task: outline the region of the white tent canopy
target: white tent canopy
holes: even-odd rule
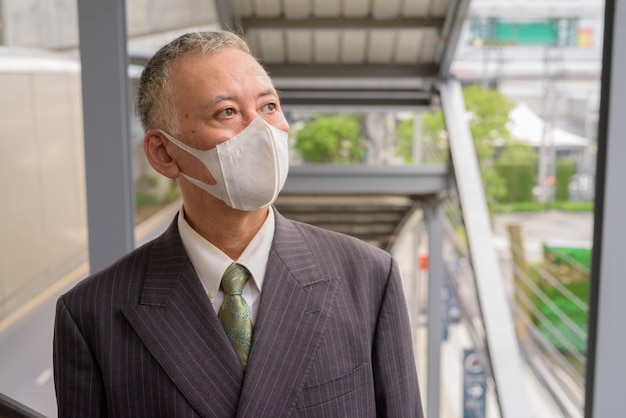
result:
[[[507,127],[513,138],[524,142],[532,146],[538,147],[544,145],[551,145],[557,147],[585,147],[589,145],[590,141],[586,138],[572,133],[557,127],[552,127],[544,132],[545,126],[545,122],[524,103],[519,103],[509,112],[509,123]],[[546,136],[546,140],[544,144],[544,133]]]

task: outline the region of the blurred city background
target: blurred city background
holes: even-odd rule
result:
[[[598,403],[599,386],[612,380],[589,370],[602,350],[594,330],[624,314],[624,308],[612,304],[606,317],[597,312],[599,279],[613,284],[612,264],[591,268],[611,246],[593,249],[599,241],[596,186],[624,174],[599,166],[612,124],[601,118],[612,108],[608,101],[603,109],[602,84],[611,80],[602,70],[608,54],[620,65],[626,58],[609,48],[625,15],[614,3],[597,0],[301,0],[121,0],[99,3],[70,0],[0,0],[0,192],[0,404],[37,416],[56,417],[52,368],[52,329],[56,298],[76,282],[162,231],[182,204],[175,183],[156,175],[143,156],[143,132],[134,113],[134,92],[144,63],[156,49],[179,34],[192,30],[228,29],[243,34],[276,83],[290,127],[291,174],[276,206],[283,215],[355,236],[391,252],[400,262],[413,331],[416,363],[428,417],[603,417],[624,399]],[[610,334],[618,351],[625,348],[623,338]],[[608,31],[605,11],[614,10]]]

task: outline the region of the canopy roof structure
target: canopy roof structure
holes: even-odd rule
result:
[[[456,45],[469,2],[465,0],[348,0],[340,1],[318,0],[295,1],[263,0],[241,0],[234,2],[217,0],[215,4],[223,28],[243,34],[257,57],[270,73],[285,109],[327,112],[354,111],[388,111],[398,109],[422,110],[436,103],[437,81],[447,78]],[[404,220],[419,206],[419,202],[437,195],[446,189],[447,171],[445,167],[325,166],[292,166],[287,183],[276,205],[286,216],[356,236],[382,248],[389,248]]]
[[[244,33],[254,53],[265,65],[281,94],[281,101],[288,106],[357,107],[411,107],[430,105],[435,79],[447,77],[469,2],[465,0],[346,0],[342,1],[320,0],[281,1],[277,0],[241,0],[233,2],[217,0],[216,5],[222,27]]]

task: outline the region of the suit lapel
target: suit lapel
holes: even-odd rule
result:
[[[253,340],[237,416],[285,416],[296,401],[297,388],[301,387],[307,370],[321,339],[324,327],[332,307],[339,280],[333,277],[323,277],[309,247],[294,224],[277,213],[275,236],[266,271],[257,322],[254,327]]]
[[[149,261],[140,303],[122,307],[124,314],[149,351],[196,410],[203,416],[235,416],[243,378],[243,372],[195,271],[185,252],[174,220],[168,231],[155,242]]]

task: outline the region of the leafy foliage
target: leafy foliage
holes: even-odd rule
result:
[[[585,353],[586,349],[587,341],[572,330],[558,315],[551,306],[540,301],[538,305],[540,312],[544,315],[548,323],[539,323],[539,329],[555,348],[561,351],[568,351],[571,347],[581,353]],[[547,296],[565,316],[569,318],[583,330],[587,329],[588,314],[556,289],[544,284],[542,287]],[[589,287],[589,280],[583,280],[575,282],[563,284],[566,288],[580,299],[584,301],[588,301]]]
[[[442,112],[430,112],[422,115],[423,130],[425,134],[423,138],[423,153],[421,163],[432,164],[438,164],[445,163],[448,157],[447,142],[447,131],[441,128],[445,126]],[[397,154],[401,156],[405,162],[409,164],[413,163],[413,147],[414,125],[414,118],[409,118],[399,122],[396,128],[396,133],[397,141],[396,150]]]
[[[500,161],[495,164],[495,168],[500,177],[505,180],[505,194],[499,198],[499,203],[529,202],[533,200],[533,188],[535,184],[536,172],[536,165],[532,162],[524,162]]]
[[[556,160],[556,182],[555,199],[558,201],[569,201],[569,186],[571,179],[574,174],[575,170],[575,165],[574,161],[562,158]]]
[[[566,264],[578,264],[588,270],[591,268],[591,259],[592,255],[591,248],[549,246],[544,244],[543,249],[544,258],[553,264],[557,265]]]
[[[479,85],[471,85],[463,88],[463,95],[471,134],[473,138],[484,187],[486,198],[490,206],[504,198],[507,194],[507,189],[514,187],[496,166],[496,162],[534,162],[537,154],[529,147],[521,144],[512,139],[507,128],[509,113],[513,106],[512,102],[496,89],[486,89]],[[433,145],[439,150],[448,138],[443,112],[439,110],[423,114],[423,130],[425,141]],[[499,155],[495,152],[502,149]]]
[[[299,151],[302,158],[305,162],[346,164],[363,162],[365,153],[361,143],[361,122],[360,117],[353,115],[338,114],[336,115],[318,115],[315,119],[305,122],[303,127],[296,134],[295,149]]]
[[[545,297],[532,297],[539,313],[532,318],[538,329],[553,347],[565,353],[572,351],[585,354],[587,340],[581,332],[587,330],[588,311],[584,306],[589,304],[589,286],[590,282],[588,269],[591,261],[591,248],[586,248],[544,245],[544,260],[535,264],[529,264],[527,272],[530,278],[538,286],[539,292]],[[566,316],[571,322],[577,325],[577,332],[561,317]],[[546,275],[551,277],[561,285],[556,287],[553,281],[545,280]],[[559,287],[564,288],[575,297],[570,299],[570,295]]]

